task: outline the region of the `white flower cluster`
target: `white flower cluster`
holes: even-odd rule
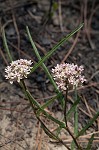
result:
[[[72,85],[72,88],[77,87],[79,85],[80,85],[85,81],[86,81],[85,77],[83,76],[82,75],[82,71],[84,70],[83,66],[77,67],[79,66],[72,64],[74,63],[70,64],[68,63],[64,63],[59,65],[58,63],[57,66],[53,69],[52,70],[53,76],[59,89],[62,91],[66,91],[66,87],[71,87]]]
[[[26,78],[27,78],[27,75],[30,74],[31,68],[33,67],[30,67],[32,63],[32,61],[31,60],[21,59],[19,60],[17,60],[10,63],[10,66],[7,66],[5,69],[6,76],[5,74],[6,79],[10,79],[9,80],[12,85],[14,81],[20,82],[21,79]]]

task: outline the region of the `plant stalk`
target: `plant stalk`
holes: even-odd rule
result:
[[[34,113],[36,117],[41,124],[43,128],[43,129],[48,136],[49,134],[51,138],[54,138],[60,142],[58,143],[60,143],[65,146],[68,150],[71,150],[61,139],[49,130],[43,122],[38,115],[37,115],[35,106],[33,105],[32,101],[28,96],[26,91],[28,90],[23,80],[22,79],[20,86],[21,84],[21,86],[23,90],[31,105]]]
[[[76,139],[73,134],[70,130],[67,123],[67,119],[66,115],[67,111],[66,106],[67,108],[67,100],[68,90],[68,86],[66,86],[66,89],[65,100],[64,113],[64,117],[66,128],[65,128],[68,133],[70,134],[76,145],[78,149],[78,150],[82,150],[82,149],[79,145]]]

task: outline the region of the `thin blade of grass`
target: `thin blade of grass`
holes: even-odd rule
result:
[[[77,104],[74,111],[74,135],[76,136],[78,133],[78,113]],[[72,141],[71,146],[71,150],[75,150],[75,148],[76,146],[74,141]]]
[[[30,41],[36,55],[39,61],[41,61],[42,58],[41,57],[35,45],[35,43],[34,43],[29,30],[28,26],[26,26],[26,28],[28,35]],[[42,63],[42,66],[44,70],[47,75],[47,77],[48,77],[50,81],[53,85],[56,91],[57,91],[57,89],[59,93],[59,90],[57,88],[57,86],[52,77],[50,73],[44,63]]]
[[[40,64],[42,65],[42,67],[44,70],[47,76],[52,84],[54,88],[57,93],[61,93],[60,92],[57,87],[56,83],[54,81],[52,76],[44,63]],[[33,49],[39,61],[41,61],[42,58],[41,57],[36,47],[31,35],[29,29],[27,25],[26,27],[27,33],[30,41]],[[61,104],[63,108],[64,102],[63,97],[62,99],[60,99],[58,100],[62,103]]]
[[[80,99],[77,99],[73,104],[69,111],[68,110],[66,117],[67,115],[67,119],[69,119],[72,113],[74,113],[75,108],[78,103],[79,103]]]
[[[89,140],[86,150],[91,150],[92,145],[94,138],[94,134],[92,134],[91,138]]]
[[[56,131],[56,132],[57,137],[60,133],[62,129],[63,128],[59,126],[55,131]]]
[[[74,136],[76,137],[78,133],[78,109],[77,104],[74,108]],[[71,149],[74,150],[76,146],[74,141],[72,141],[71,145]],[[74,98],[76,102],[78,99],[77,91],[75,87],[75,97]]]
[[[41,126],[47,135],[52,139],[57,140],[58,137],[56,136],[48,130],[42,122],[41,121]]]
[[[13,61],[10,51],[8,47],[6,38],[4,28],[2,33],[3,37],[3,40],[5,49],[8,55],[10,61],[12,62]]]
[[[44,104],[40,107],[43,109],[43,110],[56,100],[60,95],[60,94],[59,92],[56,96],[49,100]],[[38,110],[37,114],[39,114],[41,111],[42,110]]]
[[[65,42],[69,40],[72,36],[82,28],[84,24],[83,23],[80,25],[74,30],[64,38],[56,45],[52,48],[53,49],[49,51],[39,62],[35,64],[31,70],[31,72],[34,72],[38,67],[42,65],[42,63],[48,59],[61,45]]]
[[[84,128],[80,131],[76,137],[77,138],[85,133],[85,132],[94,122],[98,117],[99,116],[99,112],[97,112],[94,116]]]
[[[58,120],[49,114],[44,110],[42,109],[40,105],[33,97],[26,87],[24,81],[22,81],[21,80],[20,85],[22,88],[24,92],[26,97],[30,102],[31,103],[34,105],[35,105],[35,108],[36,106],[38,110],[39,110],[50,119],[63,128],[65,128],[65,124],[62,122]],[[36,112],[36,114],[37,114],[37,113]]]
[[[26,89],[26,93],[28,97],[28,99],[30,99],[33,104],[34,105],[46,116],[57,124],[64,128],[65,128],[65,124],[62,122],[58,120],[49,114],[44,110],[41,108],[39,103],[32,97],[31,93],[27,90]]]
[[[78,105],[75,106],[74,117],[74,135],[77,136],[78,132]],[[75,87],[75,101],[79,100],[78,99],[77,91]]]

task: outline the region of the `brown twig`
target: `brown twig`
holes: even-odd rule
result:
[[[86,0],[84,0],[84,11],[83,9],[84,15],[84,21],[86,34],[87,37],[90,45],[92,49],[95,49],[95,46],[92,41],[90,36],[88,26],[87,13],[87,7],[88,1]]]
[[[24,0],[24,4],[22,1],[21,5],[18,1],[18,4],[17,4],[12,7],[11,6],[6,8],[6,9],[3,11],[7,13],[9,11],[17,9],[21,7],[25,7],[28,3],[28,5],[31,5],[35,2],[33,1],[29,1],[31,2],[26,1],[26,3]]]
[[[18,48],[19,52],[18,50],[19,57],[20,59],[20,36],[18,28],[16,21],[16,19],[14,13],[12,15],[14,25],[17,35],[17,39],[18,43],[17,41],[18,47]]]
[[[61,63],[65,62],[68,57],[71,53],[76,45],[76,44],[78,40],[79,34],[80,36],[80,30],[77,34],[76,38],[75,38],[74,42],[68,52],[65,56],[61,62]]]
[[[21,55],[22,54],[31,60],[35,63],[37,62],[30,56],[26,53],[25,54],[24,50],[22,50],[17,47],[12,43],[9,41],[8,42],[9,44],[18,51],[20,51]]]
[[[38,23],[38,21],[41,22],[41,18],[42,17],[33,15],[31,11],[29,10],[27,10],[27,11],[31,18],[36,20]]]
[[[83,96],[83,99],[86,106],[88,112],[92,119],[92,117],[93,117],[91,112],[90,109],[90,108],[86,100],[85,96]]]
[[[37,150],[37,146],[39,141],[40,131],[41,127],[40,129],[40,123],[39,121],[38,127],[36,139],[35,146],[34,150]]]
[[[18,39],[17,37],[18,43],[18,50],[20,47],[20,36],[18,28],[16,21],[15,14],[14,15],[14,11],[15,10],[11,9],[12,17],[13,22],[17,35]],[[10,6],[11,8],[13,8],[12,3],[13,3],[12,0],[9,0]],[[18,51],[19,56],[20,58],[20,51]]]
[[[64,30],[63,27],[63,23],[62,19],[63,21],[62,17],[62,13],[61,4],[61,0],[59,0],[58,4],[59,4],[58,10],[59,12],[59,20],[61,32],[65,31]]]
[[[41,132],[39,142],[38,146],[38,150],[41,150],[42,140],[43,133],[43,129],[41,127]]]
[[[77,33],[77,35],[71,47],[68,52],[65,56],[61,62],[62,63],[66,61],[66,60],[72,52],[74,48],[75,47],[79,37],[81,30]],[[82,13],[83,7],[81,5],[81,14],[80,21],[78,22],[82,22]]]
[[[25,149],[22,145],[17,142],[16,141],[15,139],[11,139],[4,135],[3,136],[0,132],[0,136],[4,137],[4,138],[9,140],[11,143],[15,143],[19,145],[19,146],[25,150]]]

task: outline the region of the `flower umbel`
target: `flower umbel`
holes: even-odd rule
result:
[[[83,69],[84,70],[83,66],[79,66],[72,63],[73,64],[66,63],[61,64],[59,65],[58,63],[57,66],[53,69],[52,70],[53,76],[59,89],[63,91],[64,91],[68,88],[66,87],[71,87],[72,85],[72,88],[76,87],[80,85],[82,85],[83,82],[87,80],[85,78],[82,74]]]
[[[31,68],[33,67],[30,67],[33,62],[31,60],[21,59],[19,60],[17,60],[10,63],[10,66],[7,66],[5,69],[6,76],[5,74],[6,79],[10,79],[9,80],[12,85],[14,81],[20,82],[21,79],[26,78],[27,78],[27,75],[30,74]]]

